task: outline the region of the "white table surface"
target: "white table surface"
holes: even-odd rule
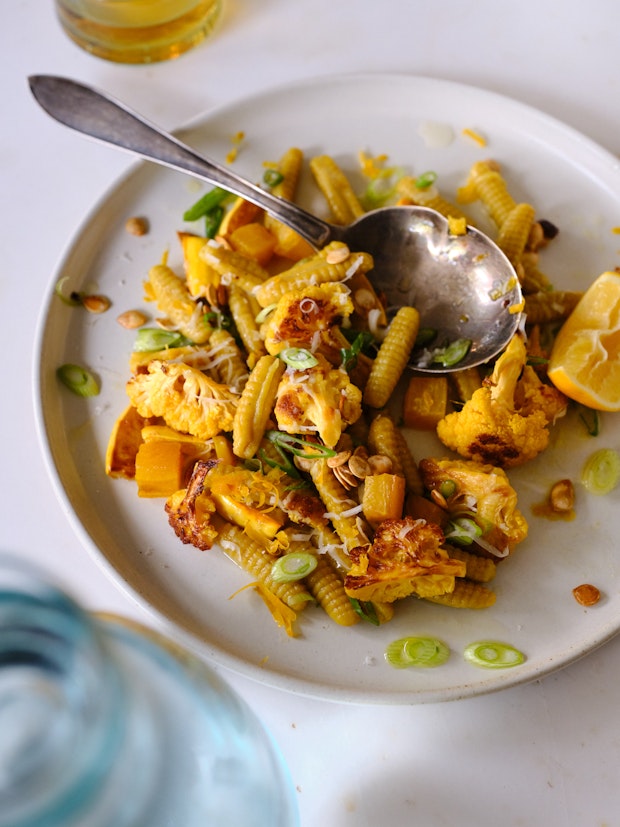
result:
[[[439,4],[403,0],[225,0],[226,10],[216,36],[179,60],[143,68],[103,62],[79,50],[60,32],[50,0],[14,0],[3,7],[0,35],[0,85],[5,98],[0,135],[2,241],[0,296],[4,380],[0,416],[2,442],[1,547],[41,563],[89,608],[111,610],[147,621],[147,612],[118,590],[78,541],[54,494],[35,434],[32,392],[32,345],[39,309],[56,263],[88,209],[132,162],[128,156],[80,139],[51,121],[32,101],[25,78],[34,72],[68,75],[108,90],[164,127],[173,128],[212,107],[291,80],[350,71],[395,71],[455,80],[487,88],[535,106],[577,128],[615,154],[620,154],[620,7],[615,0],[548,0],[510,4],[485,0],[445,0]],[[280,744],[295,784],[303,827],[346,827],[564,825],[572,827],[620,826],[620,715],[617,709],[620,643],[617,638],[572,666],[532,684],[475,699],[418,706],[351,706],[298,697],[226,672],[225,677],[254,708]]]

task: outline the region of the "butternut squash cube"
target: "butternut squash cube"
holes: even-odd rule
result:
[[[438,423],[446,414],[448,399],[448,381],[445,375],[437,376],[413,376],[410,380],[404,399],[403,418],[405,426],[422,430],[434,430]]]
[[[384,473],[386,474],[373,474],[365,478],[362,505],[364,516],[373,528],[388,519],[400,519],[402,515],[406,486],[404,477],[398,475]]]
[[[182,247],[187,287],[192,297],[205,296],[208,287],[212,285],[217,286],[220,281],[220,277],[216,270],[209,265],[199,254],[206,242],[205,238],[191,233],[179,232],[178,237]]]
[[[138,486],[138,495],[145,498],[160,497],[168,497],[180,489],[184,487],[184,474],[186,458],[182,442],[169,440],[152,440],[147,442],[143,442],[137,453],[135,479]]]
[[[259,223],[253,222],[239,227],[230,234],[229,239],[231,245],[235,251],[251,259],[264,266],[270,261],[273,256],[276,245],[276,238],[266,227]]]

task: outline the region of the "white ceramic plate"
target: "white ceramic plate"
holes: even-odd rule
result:
[[[338,628],[318,609],[308,609],[299,622],[300,636],[291,640],[276,625],[253,590],[228,598],[249,579],[216,549],[206,553],[181,544],[168,526],[162,500],[140,500],[132,483],[105,478],[104,455],[112,424],[126,404],[124,389],[134,335],[114,321],[122,310],[143,306],[142,279],[167,248],[174,268],[182,261],[175,233],[184,228],[181,215],[206,187],[179,173],[141,163],[97,204],[73,240],[51,282],[50,295],[41,320],[37,370],[38,419],[47,457],[59,494],[84,545],[124,589],[170,625],[177,637],[213,661],[263,682],[297,692],[341,701],[418,703],[476,695],[531,680],[567,664],[609,639],[620,628],[620,581],[617,513],[620,489],[605,497],[590,496],[577,482],[584,458],[598,447],[620,447],[620,418],[603,416],[601,435],[594,440],[572,415],[555,429],[552,446],[541,458],[510,474],[531,527],[529,537],[500,568],[495,583],[497,605],[484,611],[458,611],[413,600],[399,605],[394,620],[379,629],[364,623],[352,628]],[[301,146],[308,158],[323,151],[332,154],[361,188],[357,152],[386,153],[391,163],[407,166],[416,174],[435,169],[443,194],[452,196],[474,160],[492,157],[500,162],[516,199],[533,201],[539,215],[560,227],[560,235],[544,253],[541,265],[558,287],[583,288],[601,272],[620,264],[620,240],[611,228],[620,222],[620,170],[617,160],[573,130],[524,105],[484,91],[442,81],[404,76],[345,76],[283,88],[210,113],[183,132],[182,138],[215,159],[223,160],[231,146],[231,136],[243,129],[246,138],[234,168],[257,181],[263,161],[276,159],[291,145]],[[409,634],[429,634],[443,639],[453,651],[449,662],[440,668],[395,670],[383,660],[387,642]],[[517,668],[486,672],[463,662],[465,645],[482,638],[508,641],[526,653],[527,661]],[[576,481],[578,517],[572,522],[553,522],[531,516],[531,504],[542,500],[553,482],[566,476]],[[57,384],[54,369],[65,361],[87,364],[102,380],[102,394],[93,400],[78,399]],[[59,276],[67,276],[66,289],[98,291],[111,297],[114,309],[98,317],[66,306],[51,293]],[[573,599],[572,588],[587,581],[598,586],[604,595],[598,605],[586,610]],[[140,238],[126,234],[123,223],[132,214],[149,218],[150,234]],[[416,457],[446,453],[433,439],[413,437]],[[430,122],[435,135],[452,129],[453,139],[445,147],[421,137]],[[301,196],[307,207],[318,208],[310,182],[304,180]],[[461,133],[464,128],[476,130],[488,140],[484,149]]]

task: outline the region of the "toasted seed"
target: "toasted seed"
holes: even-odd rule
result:
[[[116,320],[121,326],[127,329],[134,329],[140,327],[146,323],[147,317],[141,311],[133,310],[129,310],[119,315]]]
[[[575,496],[574,487],[570,479],[564,479],[557,482],[552,486],[549,497],[549,504],[553,512],[562,513],[570,512],[574,506]]]
[[[142,217],[133,216],[133,217],[128,218],[125,224],[125,228],[128,233],[137,236],[142,236],[148,233],[149,227],[147,220]]]
[[[350,252],[349,248],[345,245],[342,246],[328,252],[326,256],[326,260],[328,264],[336,264],[340,263],[344,261],[350,256]]]
[[[573,594],[578,603],[585,606],[590,606],[596,604],[600,599],[600,592],[598,588],[590,584],[583,584],[573,589]]]
[[[106,297],[102,295],[94,295],[87,295],[82,297],[82,303],[87,311],[94,314],[98,314],[106,312],[111,307],[111,301]]]
[[[351,450],[345,450],[341,451],[334,456],[328,457],[327,462],[328,467],[333,468],[339,467],[345,464],[349,459],[351,455]]]
[[[345,465],[339,466],[332,469],[334,475],[336,479],[345,489],[349,490],[357,486],[359,482],[359,480],[351,471],[348,466]]]
[[[348,465],[349,469],[353,475],[359,479],[363,479],[370,474],[370,467],[366,459],[358,455],[353,455],[349,460]]]

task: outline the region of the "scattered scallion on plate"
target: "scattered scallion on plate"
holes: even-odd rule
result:
[[[605,495],[611,492],[618,484],[620,480],[620,455],[615,449],[605,448],[597,451],[588,457],[582,469],[581,476],[581,481],[585,488],[591,493],[599,495]]]
[[[464,657],[466,661],[473,665],[484,668],[494,669],[514,667],[523,663],[526,659],[523,653],[511,645],[497,641],[479,641],[469,644],[464,651]]]
[[[191,345],[191,341],[178,331],[172,331],[159,328],[142,328],[137,333],[133,348],[133,352],[153,352],[170,348],[176,348]]]
[[[388,644],[385,651],[385,657],[388,663],[396,668],[420,667],[427,668],[439,666],[446,662],[450,655],[450,649],[444,642],[436,638],[430,637],[410,636],[395,640]]]
[[[56,372],[58,378],[69,390],[81,397],[90,397],[97,396],[100,391],[99,384],[91,372],[85,368],[79,365],[67,363],[60,366]]]

